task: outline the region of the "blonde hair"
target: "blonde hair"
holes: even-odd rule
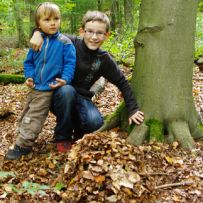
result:
[[[108,32],[110,29],[110,21],[107,15],[106,14],[99,11],[87,11],[82,20],[82,28],[84,29],[87,22],[94,21],[92,22],[97,21],[104,23],[105,25],[106,23],[106,31]]]
[[[37,27],[39,27],[39,21],[42,16],[46,16],[49,17],[54,16],[58,16],[60,18],[61,16],[59,7],[56,4],[48,2],[46,2],[39,4],[39,5],[36,10],[35,15],[35,22]]]

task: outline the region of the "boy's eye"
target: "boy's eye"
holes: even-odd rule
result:
[[[84,30],[87,35],[91,37],[95,34],[97,37],[104,37],[104,36],[106,33],[100,31],[96,32],[89,30]]]
[[[100,32],[96,32],[96,35],[104,35],[106,33]]]
[[[93,35],[95,33],[92,31],[86,30],[85,32],[90,35]]]
[[[58,17],[53,18],[56,20],[57,20],[61,19]]]

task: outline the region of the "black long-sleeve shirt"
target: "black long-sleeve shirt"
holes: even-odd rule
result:
[[[126,79],[113,59],[108,52],[104,51],[100,49],[95,50],[91,50],[86,46],[85,42],[81,38],[74,36],[66,35],[70,38],[76,49],[76,67],[74,77],[72,84],[78,93],[85,97],[91,98],[94,93],[89,91],[91,87],[94,83],[96,81],[102,76],[110,82],[118,87],[121,92],[123,96],[129,116],[135,113],[139,108],[135,99],[132,91]]]

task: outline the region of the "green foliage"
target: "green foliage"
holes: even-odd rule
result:
[[[198,9],[200,12],[203,12],[203,0],[199,0]]]
[[[117,61],[132,66],[134,65],[134,51],[135,53],[133,41],[135,36],[135,29],[134,31],[126,30],[126,31],[122,33],[118,33],[117,31],[113,32],[111,32],[111,35],[108,41],[103,44],[102,48],[108,51],[114,56]]]
[[[199,58],[199,56],[203,56],[203,13],[201,13],[199,12],[197,16],[196,27],[196,31],[195,46],[195,58]]]

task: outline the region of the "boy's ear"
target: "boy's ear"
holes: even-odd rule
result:
[[[85,33],[84,29],[82,27],[81,29],[80,27],[79,32],[80,37],[83,37]]]
[[[110,36],[110,32],[107,32],[105,35],[107,40]]]

